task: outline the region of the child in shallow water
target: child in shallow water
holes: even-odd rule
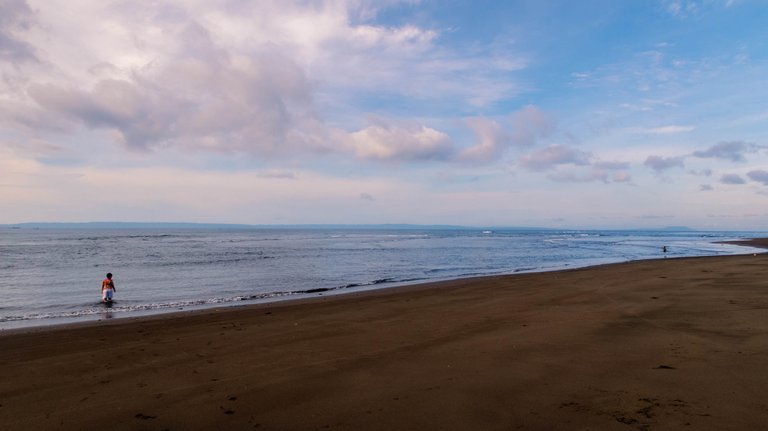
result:
[[[112,279],[112,274],[107,272],[106,277],[102,282],[102,288],[101,286],[102,295],[102,302],[111,302],[113,298],[113,295],[116,291],[115,285]]]

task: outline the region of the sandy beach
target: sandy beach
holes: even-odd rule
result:
[[[768,417],[768,254],[653,260],[554,272],[468,279],[306,300],[140,318],[121,318],[70,326],[0,333],[0,430],[206,430],[210,429],[309,430],[657,430],[702,429],[739,430],[764,428]],[[749,244],[768,246],[765,238]]]

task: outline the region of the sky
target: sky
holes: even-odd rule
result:
[[[365,224],[396,223],[569,228],[653,228],[681,226],[710,230],[766,230],[768,225],[768,4],[763,0],[433,0],[0,0],[0,223],[118,221],[272,224]]]

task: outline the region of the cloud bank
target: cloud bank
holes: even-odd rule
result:
[[[9,113],[7,121],[29,135],[84,129],[105,133],[125,148],[142,152],[165,148],[245,154],[261,158],[291,158],[333,154],[373,161],[405,161],[462,159],[486,162],[501,156],[508,145],[529,145],[548,130],[548,118],[536,107],[526,107],[505,119],[509,130],[495,133],[485,118],[469,119],[466,126],[479,138],[477,143],[457,144],[444,132],[428,124],[376,115],[363,128],[345,127],[327,116],[328,108],[358,100],[361,96],[398,97],[482,106],[514,95],[519,90],[513,80],[496,78],[524,68],[527,61],[492,52],[458,53],[439,45],[439,31],[406,24],[384,27],[369,20],[388,4],[362,1],[319,1],[311,4],[301,1],[216,1],[197,3],[170,0],[150,3],[104,2],[98,5],[65,4],[72,14],[57,14],[64,3],[14,0],[4,5],[0,31],[0,56],[10,60],[40,57],[40,63],[19,68],[9,63],[0,64],[7,82],[24,82],[21,86],[0,88],[7,97],[0,101],[0,111]]]
[[[720,142],[705,150],[697,151],[693,152],[693,156],[701,158],[712,158],[732,161],[733,162],[742,162],[746,161],[746,155],[756,153],[766,147],[752,143],[748,143],[743,141],[731,141],[729,142]]]

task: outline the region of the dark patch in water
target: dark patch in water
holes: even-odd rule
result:
[[[326,292],[332,289],[330,288],[315,288],[313,289],[309,289],[302,292],[305,293],[313,293]]]

